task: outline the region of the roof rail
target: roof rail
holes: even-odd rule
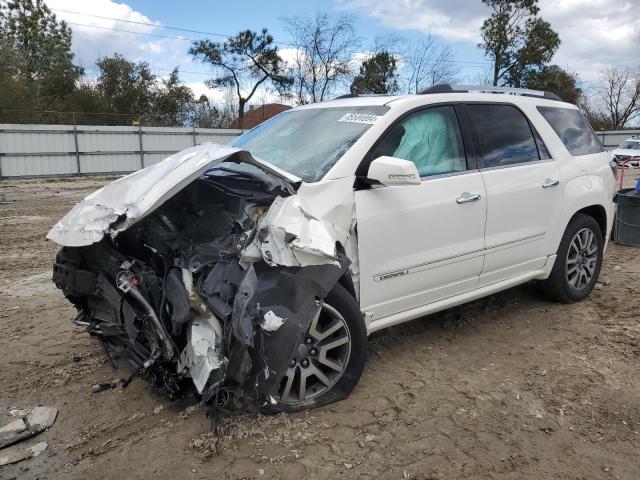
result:
[[[369,94],[347,93],[349,94],[344,94],[329,100],[345,99],[348,98],[369,97],[378,97],[391,96],[395,96],[392,94]]]
[[[554,93],[548,91],[544,91],[520,88],[505,87],[476,85],[460,85],[438,84],[423,90],[418,93],[421,94],[452,93],[502,93],[502,94],[542,98],[557,101],[563,101],[560,97]]]

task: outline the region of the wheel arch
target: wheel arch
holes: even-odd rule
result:
[[[590,216],[595,219],[599,226],[604,239],[607,235],[607,214],[606,210],[603,206],[598,204],[594,204],[583,208],[575,212],[571,218],[570,218],[569,222],[579,214],[585,214]]]

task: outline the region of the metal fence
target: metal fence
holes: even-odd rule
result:
[[[243,130],[221,129],[113,126],[54,125],[0,124],[0,178],[34,176],[74,175],[131,172],[155,163],[176,152],[191,146],[207,142],[226,144],[241,134]],[[606,149],[613,149],[632,135],[640,135],[640,130],[596,132]]]
[[[0,124],[0,178],[34,176],[74,175],[131,172],[155,163],[180,150],[199,144],[209,142],[227,144],[242,133],[242,130],[222,129],[109,126]]]
[[[636,135],[640,135],[640,130],[621,130],[619,131],[606,131],[596,132],[596,134],[604,146],[608,150],[612,150],[616,148],[625,140],[632,136]]]

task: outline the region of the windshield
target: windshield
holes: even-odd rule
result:
[[[231,145],[247,150],[254,156],[264,160],[277,167],[298,177],[307,182],[319,181],[327,172],[379,117],[389,110],[387,106],[377,106],[338,107],[316,108],[286,111],[261,124],[235,140]]]
[[[621,149],[636,150],[640,150],[640,141],[625,141],[617,148]]]

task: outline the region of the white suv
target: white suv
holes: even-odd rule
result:
[[[620,167],[624,162],[629,160],[629,165],[638,166],[640,165],[640,136],[632,136],[626,140],[611,152],[615,157],[617,163]]]
[[[288,110],[239,137],[230,147],[208,144],[193,147],[108,185],[79,203],[50,231],[48,238],[64,246],[54,266],[54,280],[80,311],[76,321],[98,337],[108,353],[125,356],[139,373],[150,377],[154,386],[173,397],[185,393],[189,378],[207,404],[230,409],[254,407],[266,411],[294,410],[325,404],[345,397],[357,383],[365,363],[367,334],[536,279],[550,297],[562,302],[580,301],[590,293],[597,279],[612,222],[617,169],[576,107],[543,92],[443,85],[412,96],[352,96]]]

